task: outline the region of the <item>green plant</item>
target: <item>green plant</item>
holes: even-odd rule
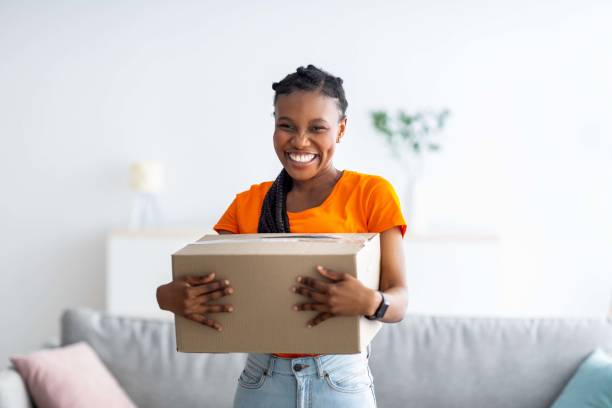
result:
[[[440,111],[421,111],[413,113],[407,113],[403,110],[399,110],[395,119],[396,120],[392,120],[388,112],[384,110],[380,110],[371,112],[371,117],[374,128],[385,137],[391,148],[395,158],[402,159],[401,151],[408,149],[412,154],[421,155],[425,149],[432,151],[437,151],[441,149],[439,141],[435,140],[434,136],[440,132],[444,127],[450,114],[449,109],[444,109]]]

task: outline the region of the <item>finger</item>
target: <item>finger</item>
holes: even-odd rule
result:
[[[197,286],[190,289],[190,294],[194,297],[200,296],[229,286],[230,284],[229,280],[219,280],[215,281],[202,285]]]
[[[212,305],[208,304],[196,304],[188,309],[188,313],[191,314],[217,313],[225,313],[234,311],[233,305],[227,304],[216,304]]]
[[[220,298],[224,296],[230,295],[234,293],[234,289],[231,287],[225,287],[227,288],[220,289],[216,291],[208,293],[203,295],[198,298],[199,299],[201,303],[206,303],[212,300],[215,300]]]
[[[222,331],[222,327],[219,323],[214,320],[207,317],[201,314],[191,314],[186,316],[192,320],[210,327],[218,331]]]
[[[221,305],[205,305],[205,313],[225,313],[232,312],[235,310],[234,309],[233,305],[225,304]]]
[[[303,286],[293,286],[292,289],[293,292],[307,297],[312,299],[320,303],[325,303],[327,299],[327,296],[318,292],[317,292],[310,288]]]
[[[329,305],[324,304],[320,303],[300,303],[302,304],[297,304],[293,306],[293,310],[298,311],[311,311],[327,312],[331,311]]]
[[[208,274],[203,276],[194,276],[192,275],[183,277],[183,280],[190,285],[199,285],[211,282],[214,280],[215,274],[216,273],[212,272]]]
[[[347,279],[349,275],[343,272],[338,272],[325,268],[321,266],[317,266],[317,269],[320,274],[334,281],[339,281]]]
[[[319,292],[324,294],[328,293],[329,288],[330,284],[321,280],[310,277],[298,276],[296,279],[297,281],[306,286],[308,286]]]
[[[307,325],[310,329],[311,328],[330,318],[334,316],[332,313],[328,312],[324,312],[320,313],[308,322]]]

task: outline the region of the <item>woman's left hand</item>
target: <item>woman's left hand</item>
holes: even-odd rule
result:
[[[343,272],[337,272],[318,265],[317,269],[320,274],[329,280],[318,279],[310,277],[298,276],[296,280],[304,286],[295,286],[291,289],[296,293],[310,298],[312,302],[297,304],[292,308],[297,311],[317,311],[320,313],[308,322],[308,327],[312,327],[336,315],[350,316],[372,314],[371,307],[377,303],[378,292],[366,287],[357,279],[351,275]]]

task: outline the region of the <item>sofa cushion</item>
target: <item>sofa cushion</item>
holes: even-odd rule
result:
[[[612,351],[612,322],[602,319],[518,318],[454,317],[409,315],[399,324],[386,324],[373,342],[371,361],[377,399],[381,407],[390,408],[418,407],[423,408],[458,407],[483,408],[549,408],[580,364],[597,346]]]
[[[11,357],[11,361],[25,382],[37,406],[48,408],[79,408],[83,407],[98,408],[136,408],[99,359],[95,352],[87,343],[81,342],[69,346],[47,350],[39,350],[28,355]]]
[[[600,407],[612,408],[612,357],[600,349],[596,349],[581,365],[564,389],[560,396],[551,408],[577,408]]]
[[[214,407],[230,407],[239,375],[243,368],[246,354],[196,354],[180,353],[176,351],[174,327],[173,321],[128,317],[119,317],[86,309],[67,310],[62,316],[61,341],[63,345],[84,341],[91,345],[137,406],[141,408],[165,408],[173,406],[184,408],[209,406]]]

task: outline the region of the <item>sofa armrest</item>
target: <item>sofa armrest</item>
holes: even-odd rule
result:
[[[20,375],[12,368],[8,368],[0,370],[0,408],[33,408],[34,406],[28,393],[27,388]]]

